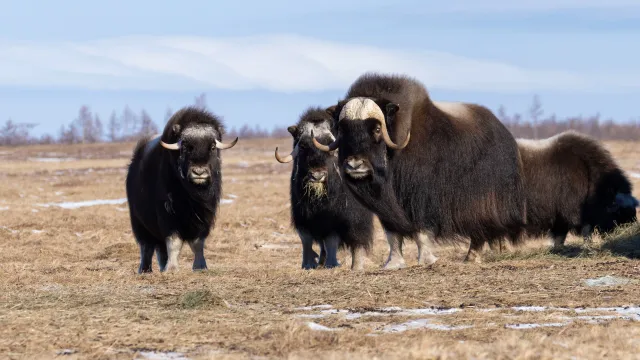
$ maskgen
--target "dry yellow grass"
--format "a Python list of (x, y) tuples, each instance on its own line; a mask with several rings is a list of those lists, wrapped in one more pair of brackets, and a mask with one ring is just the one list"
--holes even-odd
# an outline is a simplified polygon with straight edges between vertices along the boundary
[[(632, 227), (584, 252), (579, 239), (571, 237), (567, 252), (550, 253), (547, 240), (530, 241), (523, 249), (513, 249), (501, 254), (488, 254), (484, 264), (464, 264), (465, 247), (436, 247), (440, 261), (429, 267), (414, 266), (398, 271), (380, 271), (388, 250), (378, 224), (374, 248), (365, 264), (366, 272), (354, 273), (349, 270), (350, 254), (342, 252), (339, 259), (346, 267), (329, 270), (302, 271), (300, 242), (290, 225), (288, 189), (290, 166), (277, 163), (272, 155), (276, 145), (286, 152), (290, 140), (241, 140), (236, 147), (223, 153), (223, 197), (234, 202), (222, 205), (215, 229), (206, 244), (205, 254), (210, 270), (200, 273), (191, 272), (192, 253), (185, 247), (178, 274), (160, 274), (154, 262), (154, 274), (137, 275), (138, 249), (131, 234), (126, 203), (67, 209), (42, 204), (125, 198), (124, 180), (133, 144), (0, 148), (0, 353), (2, 358), (144, 358), (150, 352), (175, 352), (192, 359), (219, 358), (359, 359), (364, 358), (405, 359), (568, 359), (637, 358), (640, 348), (640, 315), (628, 309), (602, 309), (640, 304), (639, 226)], [(626, 170), (640, 173), (640, 143), (607, 143)], [(584, 280), (609, 276), (623, 282), (606, 286), (589, 286)], [(405, 256), (409, 265), (416, 265), (416, 248), (408, 243)], [(41, 162), (46, 155), (74, 159), (58, 162)], [(428, 314), (427, 308), (454, 309)], [(632, 178), (639, 198), (640, 179)], [(547, 324), (529, 329), (517, 324)], [(315, 305), (327, 305), (310, 309), (297, 308)], [(539, 306), (547, 309), (512, 307)]]

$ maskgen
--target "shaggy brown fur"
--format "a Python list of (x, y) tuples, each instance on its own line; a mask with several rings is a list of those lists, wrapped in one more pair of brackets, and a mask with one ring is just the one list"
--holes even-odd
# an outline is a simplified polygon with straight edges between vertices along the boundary
[(396, 144), (403, 144), (410, 128), (410, 141), (405, 149), (399, 150), (390, 149), (374, 132), (377, 122), (371, 119), (360, 121), (345, 120), (338, 123), (339, 161), (345, 170), (346, 162), (356, 157), (372, 169), (369, 177), (360, 180), (345, 175), (346, 182), (359, 199), (377, 215), (387, 232), (415, 238), (420, 231), (432, 232), (433, 241), (471, 238), (471, 249), (481, 248), (485, 242), (493, 243), (506, 236), (514, 243), (519, 241), (525, 218), (522, 166), (515, 140), (503, 124), (485, 107), (473, 104), (439, 106), (431, 100), (424, 86), (414, 79), (404, 76), (365, 74), (356, 80), (341, 102), (329, 109), (337, 120), (342, 108), (351, 97), (367, 97), (373, 99), (383, 110), (390, 135)]
[(632, 186), (610, 153), (593, 138), (573, 131), (568, 131), (543, 140), (517, 139), (524, 165), (527, 200), (527, 234), (535, 236), (541, 236), (551, 232), (556, 246), (562, 245), (568, 232), (582, 233), (587, 243), (593, 230), (597, 229), (601, 232), (609, 232), (617, 225), (635, 221), (637, 201), (632, 195)]

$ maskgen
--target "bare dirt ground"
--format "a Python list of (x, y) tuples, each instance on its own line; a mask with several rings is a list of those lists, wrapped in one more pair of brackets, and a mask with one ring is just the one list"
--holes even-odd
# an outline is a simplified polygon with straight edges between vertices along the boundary
[[(466, 247), (436, 247), (439, 262), (427, 267), (416, 265), (416, 245), (406, 244), (408, 268), (395, 271), (381, 271), (388, 249), (378, 223), (374, 248), (362, 273), (351, 273), (349, 252), (340, 252), (341, 269), (300, 270), (301, 246), (290, 224), (288, 182), (291, 166), (275, 162), (273, 148), (290, 149), (290, 140), (240, 140), (235, 148), (223, 152), (223, 201), (214, 231), (206, 243), (205, 255), (210, 270), (200, 273), (191, 272), (192, 255), (188, 247), (183, 248), (179, 273), (160, 274), (155, 261), (153, 274), (136, 275), (139, 253), (130, 229), (124, 186), (126, 170), (134, 144), (0, 148), (0, 358), (182, 359), (219, 358), (357, 359), (362, 358), (397, 359), (636, 359), (640, 351), (640, 226), (630, 227), (612, 239), (600, 239), (592, 249), (581, 250), (581, 239), (571, 238), (566, 252), (550, 253), (548, 239), (533, 240), (523, 247), (498, 254), (487, 251), (484, 264), (462, 264)], [(607, 143), (632, 179), (640, 198), (640, 143)], [(110, 199), (102, 203), (81, 202)]]

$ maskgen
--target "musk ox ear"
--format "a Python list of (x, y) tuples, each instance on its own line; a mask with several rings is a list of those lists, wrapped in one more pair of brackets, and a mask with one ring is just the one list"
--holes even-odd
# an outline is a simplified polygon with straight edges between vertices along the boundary
[(172, 126), (172, 130), (174, 134), (178, 134), (179, 133), (181, 128), (179, 124), (175, 124)]
[(336, 105), (333, 105), (329, 107), (324, 110), (332, 117), (334, 117), (335, 111), (337, 107)]
[(297, 131), (297, 126), (293, 125), (287, 128), (287, 130), (291, 135), (295, 137), (295, 135)]
[(385, 105), (386, 114), (385, 112), (386, 117), (392, 117), (396, 114), (399, 109), (399, 105), (391, 102), (390, 102)]

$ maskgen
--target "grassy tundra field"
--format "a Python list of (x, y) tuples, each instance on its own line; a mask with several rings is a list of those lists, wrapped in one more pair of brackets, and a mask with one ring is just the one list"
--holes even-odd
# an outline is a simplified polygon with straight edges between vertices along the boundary
[[(615, 236), (595, 239), (591, 249), (581, 250), (581, 239), (570, 237), (566, 251), (551, 253), (548, 239), (531, 240), (525, 246), (494, 254), (486, 248), (484, 264), (462, 264), (467, 247), (435, 247), (438, 263), (428, 267), (416, 266), (416, 244), (404, 245), (408, 268), (395, 271), (380, 270), (389, 249), (376, 219), (375, 245), (362, 273), (350, 272), (350, 253), (340, 251), (341, 268), (301, 271), (301, 243), (290, 225), (288, 184), (291, 164), (277, 164), (273, 152), (278, 145), (283, 153), (290, 150), (290, 139), (242, 140), (233, 149), (223, 152), (223, 198), (215, 228), (206, 243), (205, 256), (210, 270), (198, 273), (191, 272), (192, 253), (187, 245), (182, 250), (179, 273), (160, 274), (154, 257), (153, 274), (137, 275), (139, 253), (130, 228), (124, 182), (134, 143), (66, 146), (59, 145), (0, 148), (0, 358), (185, 359), (313, 358), (340, 359), (378, 358), (383, 359), (614, 359), (637, 358), (640, 351), (640, 230), (637, 225), (619, 231)], [(640, 197), (640, 143), (605, 142), (635, 184), (635, 197)]]

